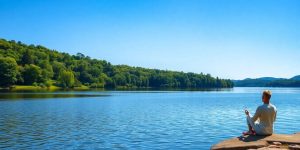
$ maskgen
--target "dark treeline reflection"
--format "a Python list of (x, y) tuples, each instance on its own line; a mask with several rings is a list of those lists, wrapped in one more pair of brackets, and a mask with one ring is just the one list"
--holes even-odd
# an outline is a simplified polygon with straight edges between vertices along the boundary
[(86, 94), (68, 93), (0, 93), (0, 100), (4, 100), (21, 99), (36, 99), (53, 98), (63, 98), (80, 97), (95, 97), (110, 96), (108, 95), (90, 94)]

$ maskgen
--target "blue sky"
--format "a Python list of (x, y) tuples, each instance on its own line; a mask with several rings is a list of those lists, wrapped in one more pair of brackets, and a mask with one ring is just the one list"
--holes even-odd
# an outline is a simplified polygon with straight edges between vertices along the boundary
[(124, 64), (135, 66), (201, 73), (207, 73), (224, 78), (241, 79), (248, 77), (260, 77), (264, 76), (289, 77), (300, 74), (300, 1), (295, 0), (186, 0), (65, 0), (0, 0), (0, 37), (10, 40), (21, 41), (28, 44), (39, 44), (54, 49), (72, 54), (79, 52), (97, 59), (104, 59), (114, 64)]

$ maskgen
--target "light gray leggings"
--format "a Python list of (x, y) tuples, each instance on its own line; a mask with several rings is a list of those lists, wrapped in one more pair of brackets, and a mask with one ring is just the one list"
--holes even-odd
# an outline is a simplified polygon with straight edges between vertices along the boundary
[(247, 125), (250, 125), (252, 127), (255, 132), (259, 132), (260, 130), (259, 126), (257, 126), (259, 125), (254, 123), (256, 122), (253, 122), (251, 118), (252, 117), (249, 113), (249, 116), (246, 117)]

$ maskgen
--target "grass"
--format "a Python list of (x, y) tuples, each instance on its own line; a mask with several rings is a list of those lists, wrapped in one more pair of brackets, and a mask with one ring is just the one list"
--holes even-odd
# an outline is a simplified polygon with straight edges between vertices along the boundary
[(30, 85), (14, 85), (11, 90), (14, 91), (31, 91), (42, 90), (46, 90), (53, 91), (62, 89), (61, 87), (53, 86), (53, 85), (49, 87), (34, 86)]
[[(56, 86), (52, 85), (49, 87), (34, 86), (30, 85), (16, 85), (14, 86), (13, 86), (11, 90), (14, 91), (29, 91), (44, 90), (50, 91), (63, 90), (63, 88), (61, 87)], [(83, 86), (78, 87), (74, 87), (73, 90), (87, 90), (91, 89), (87, 86), (81, 85)], [(72, 90), (71, 88), (70, 90)]]
[(82, 85), (83, 86), (78, 87), (74, 87), (74, 90), (89, 90), (90, 88), (90, 87)]
[(45, 87), (29, 85), (15, 85), (10, 88), (0, 88), (1, 91), (1, 89), (3, 90), (20, 91), (38, 91), (42, 90), (49, 91), (66, 90), (87, 90), (91, 89), (90, 87), (82, 85), (83, 86), (76, 87), (69, 89), (64, 89), (64, 88), (52, 85), (49, 87)]
[[(18, 91), (50, 91), (67, 90), (72, 90), (81, 91), (95, 89), (107, 89), (102, 87), (97, 88), (91, 87), (84, 85), (79, 86), (72, 88), (63, 88), (58, 86), (52, 85), (50, 87), (46, 87), (30, 85), (13, 85), (12, 87), (8, 88), (1, 88), (0, 86), (0, 90)], [(127, 86), (119, 86), (115, 88), (112, 89), (119, 90), (137, 90), (144, 89), (142, 90), (149, 89), (153, 89), (148, 87), (147, 87)]]

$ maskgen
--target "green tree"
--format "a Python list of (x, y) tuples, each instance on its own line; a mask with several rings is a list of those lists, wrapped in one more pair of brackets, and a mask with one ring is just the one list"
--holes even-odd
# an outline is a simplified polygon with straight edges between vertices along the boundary
[(65, 65), (64, 64), (64, 63), (56, 61), (54, 61), (52, 62), (53, 74), (54, 72), (53, 76), (55, 80), (58, 79), (59, 75), (60, 72), (66, 69)]
[(0, 39), (0, 49), (2, 49), (6, 50), (11, 48), (11, 44), (2, 39)]
[(0, 86), (4, 87), (8, 87), (14, 84), (17, 80), (18, 69), (16, 68), (18, 67), (16, 62), (15, 59), (9, 57), (3, 58), (4, 57), (0, 58)]
[(59, 79), (59, 83), (60, 83), (62, 87), (68, 88), (72, 88), (74, 86), (75, 82), (75, 77), (72, 71), (68, 71), (64, 70), (60, 72)]
[(33, 64), (29, 64), (31, 65), (25, 65), (23, 73), (24, 84), (27, 85), (31, 85), (36, 82), (37, 83), (42, 81), (42, 72), (41, 68)]
[(28, 64), (33, 64), (34, 60), (33, 59), (32, 52), (31, 51), (27, 49), (23, 55), (22, 59), (22, 63), (23, 65)]
[[(51, 50), (45, 47), (38, 45), (27, 45), (21, 42), (9, 41), (0, 38), (0, 57), (11, 57), (18, 63), (17, 76), (16, 74), (17, 81), (11, 82), (9, 84), (25, 84), (29, 85), (35, 83), (35, 85), (51, 85), (48, 83), (58, 83), (61, 81), (60, 76), (68, 78), (64, 76), (69, 76), (69, 78), (74, 78), (74, 84), (72, 79), (63, 81), (61, 85), (67, 87), (79, 86), (82, 84), (88, 85), (92, 87), (106, 87), (113, 88), (118, 86), (131, 87), (156, 87), (189, 88), (221, 88), (232, 87), (233, 85), (232, 81), (218, 78), (215, 78), (208, 74), (186, 73), (182, 72), (154, 69), (150, 69), (139, 67), (133, 67), (125, 65), (114, 65), (104, 60), (91, 59), (91, 58), (80, 53), (76, 55), (72, 55), (65, 53), (61, 53), (55, 50)], [(270, 85), (274, 86), (299, 86), (299, 82), (289, 81), (281, 81)], [(66, 69), (69, 73), (64, 73)]]
[(42, 80), (45, 81), (46, 81), (52, 78), (54, 74), (53, 71), (53, 69), (48, 60), (42, 60), (41, 62), (40, 60), (40, 65), (39, 65), (42, 69)]
[(115, 74), (117, 75), (114, 75), (112, 79), (116, 82), (116, 84), (121, 86), (125, 86), (127, 82), (126, 83), (126, 78), (123, 74), (119, 73)]
[(17, 76), (17, 80), (16, 84), (22, 85), (23, 83), (24, 85), (24, 80), (22, 72), (23, 74), (24, 70), (24, 67), (22, 66), (18, 66), (17, 69), (18, 71)]

